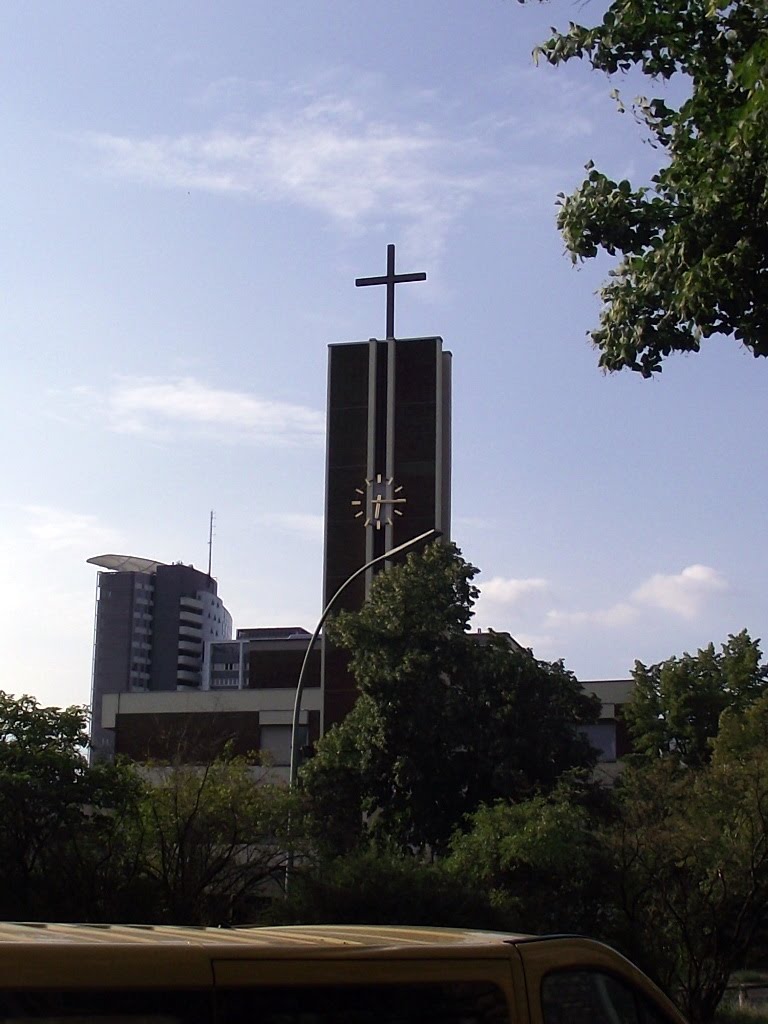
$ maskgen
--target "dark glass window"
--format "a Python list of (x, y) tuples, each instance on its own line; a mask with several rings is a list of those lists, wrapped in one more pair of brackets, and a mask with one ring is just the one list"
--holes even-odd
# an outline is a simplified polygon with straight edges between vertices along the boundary
[(545, 1024), (670, 1024), (668, 1018), (640, 992), (624, 980), (599, 971), (583, 969), (579, 970), (555, 972), (546, 976), (542, 985), (542, 1013)]
[(616, 721), (601, 721), (595, 724), (579, 727), (581, 731), (590, 743), (598, 752), (598, 760), (602, 763), (609, 763), (617, 761), (616, 726)]
[(0, 1024), (210, 1024), (212, 1017), (212, 996), (210, 991), (96, 991), (27, 990), (23, 991), (0, 991)]
[(219, 1024), (508, 1024), (509, 1018), (506, 1001), (502, 991), (490, 983), (445, 983), (438, 984), (266, 987), (220, 991), (218, 995), (219, 1009)]

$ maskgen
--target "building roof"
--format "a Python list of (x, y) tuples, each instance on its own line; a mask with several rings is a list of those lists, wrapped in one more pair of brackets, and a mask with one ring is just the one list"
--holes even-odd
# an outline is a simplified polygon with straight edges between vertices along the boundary
[(299, 626), (289, 626), (285, 627), (275, 626), (270, 627), (251, 627), (241, 628), (237, 630), (237, 639), (264, 640), (287, 639), (308, 639), (311, 635), (307, 630)]
[(105, 554), (87, 558), (87, 563), (111, 570), (151, 574), (155, 573), (158, 567), (168, 564), (160, 561), (129, 555)]

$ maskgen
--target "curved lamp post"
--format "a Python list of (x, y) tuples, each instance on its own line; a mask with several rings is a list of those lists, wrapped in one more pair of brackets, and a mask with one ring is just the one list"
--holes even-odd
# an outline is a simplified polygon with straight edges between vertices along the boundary
[(295, 786), (298, 769), (298, 751), (297, 746), (300, 715), (305, 673), (311, 652), (327, 617), (338, 599), (348, 586), (363, 573), (377, 564), (405, 552), (421, 543), (427, 543), (441, 536), (443, 531), (431, 529), (392, 549), (366, 563), (353, 573), (339, 588), (329, 601), (322, 613), (308, 646), (302, 663), (296, 688), (291, 737), (290, 774), (289, 778), (291, 789)]

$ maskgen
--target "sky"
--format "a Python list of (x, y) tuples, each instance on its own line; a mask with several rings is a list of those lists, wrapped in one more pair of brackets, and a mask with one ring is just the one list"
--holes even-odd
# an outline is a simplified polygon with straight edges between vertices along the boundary
[(646, 182), (660, 159), (629, 112), (620, 114), (610, 94), (616, 84), (627, 101), (648, 86), (634, 78), (614, 83), (579, 62), (558, 69), (535, 65), (531, 53), (553, 26), (598, 19), (601, 4), (519, 4), (507, 0), (335, 0), (118, 2), (7, 0), (0, 6), (1, 219), (0, 272), (2, 482), (0, 509), (2, 689), (60, 706), (89, 701), (96, 573), (86, 558), (112, 552), (207, 567), (209, 515), (215, 509), (212, 570), (236, 627), (315, 624), (320, 614), (327, 345), (384, 336), (384, 289), (355, 289), (354, 278), (384, 273), (387, 243), (397, 244), (397, 272), (427, 272), (427, 281), (397, 288), (397, 337), (440, 336), (453, 355), (453, 539), (480, 572), (474, 627), (508, 630), (540, 658), (562, 660), (581, 680), (627, 677), (636, 659), (650, 664), (746, 629), (761, 637), (768, 609), (764, 523), (768, 497), (763, 451), (767, 367), (728, 339), (711, 338), (699, 355), (669, 359), (660, 378), (602, 374), (586, 333), (599, 321), (598, 289), (613, 264), (607, 257), (574, 268), (556, 229), (557, 194), (575, 189), (589, 160), (611, 176)]

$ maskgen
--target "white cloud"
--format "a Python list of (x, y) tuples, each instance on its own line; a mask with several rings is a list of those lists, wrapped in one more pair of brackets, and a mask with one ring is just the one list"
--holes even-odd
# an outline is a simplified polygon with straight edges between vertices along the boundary
[(520, 644), (532, 647), (538, 657), (558, 657), (579, 638), (624, 631), (627, 637), (649, 628), (661, 612), (691, 622), (702, 613), (708, 600), (729, 588), (722, 573), (706, 565), (694, 564), (675, 574), (656, 573), (613, 604), (598, 608), (557, 607), (550, 581), (536, 577), (521, 579), (495, 577), (483, 585), (477, 608), (477, 620), (485, 627), (510, 630)]
[(694, 564), (673, 575), (655, 574), (634, 591), (632, 595), (633, 600), (650, 607), (668, 611), (690, 620), (698, 616), (709, 596), (728, 589), (728, 583), (719, 571), (705, 565)]
[(628, 603), (623, 601), (607, 608), (588, 611), (562, 611), (555, 609), (548, 611), (546, 617), (548, 622), (553, 625), (559, 624), (566, 625), (598, 625), (606, 627), (617, 627), (629, 624), (636, 620), (639, 615), (639, 609)]
[(38, 545), (50, 550), (76, 549), (87, 550), (89, 556), (95, 551), (105, 549), (120, 543), (122, 539), (120, 532), (99, 523), (97, 517), (88, 514), (76, 513), (48, 506), (26, 505), (22, 510), (25, 516), (25, 531)]
[(728, 589), (728, 584), (723, 575), (713, 568), (698, 563), (685, 568), (678, 574), (655, 574), (632, 591), (628, 598), (606, 608), (589, 610), (567, 611), (552, 609), (546, 615), (547, 622), (552, 626), (581, 626), (597, 625), (609, 628), (626, 626), (640, 619), (645, 609), (657, 609), (675, 614), (690, 621), (699, 615), (710, 596)]
[(548, 595), (551, 585), (543, 578), (505, 578), (497, 576), (480, 585), (481, 597), (486, 601), (510, 605), (516, 605), (534, 596)]
[[(493, 178), (487, 170), (487, 147), (474, 135), (462, 139), (452, 128), (447, 133), (412, 119), (403, 124), (370, 115), (360, 96), (353, 100), (330, 95), (307, 99), (306, 95), (289, 94), (280, 101), (281, 108), (254, 120), (245, 128), (227, 128), (176, 136), (135, 137), (104, 133), (91, 135), (88, 141), (100, 153), (107, 172), (151, 184), (188, 190), (196, 189), (234, 196), (247, 196), (261, 202), (297, 203), (317, 211), (350, 228), (368, 227), (379, 222), (383, 210), (404, 222), (403, 244), (428, 232), (437, 237), (432, 245), (441, 246), (446, 230), (474, 195), (488, 192)], [(418, 254), (423, 256), (423, 238)]]
[(324, 416), (315, 410), (288, 403), (262, 399), (248, 393), (215, 388), (190, 377), (176, 379), (139, 378), (120, 381), (106, 396), (107, 413), (112, 429), (118, 432), (164, 436), (170, 430), (181, 427), (241, 441), (278, 446), (321, 444), (324, 430)]

